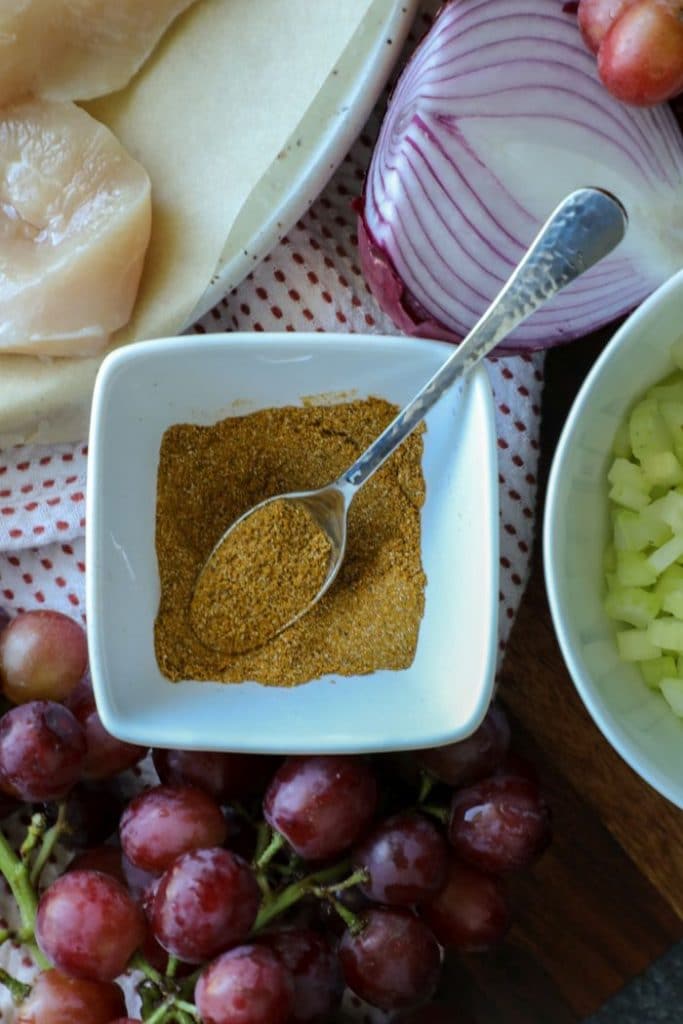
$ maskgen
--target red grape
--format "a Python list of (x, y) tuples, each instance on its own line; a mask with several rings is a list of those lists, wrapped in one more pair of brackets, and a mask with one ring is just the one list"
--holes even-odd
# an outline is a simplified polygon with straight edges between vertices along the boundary
[(614, 22), (602, 42), (598, 55), (598, 71), (603, 82), (609, 91), (620, 100), (635, 105), (652, 105), (666, 100), (683, 91), (683, 23), (680, 4), (677, 0), (633, 0)]
[(117, 739), (105, 730), (98, 713), (89, 676), (87, 673), (68, 698), (67, 705), (81, 725), (85, 733), (87, 745), (87, 751), (82, 775), (88, 779), (100, 779), (107, 778), (133, 766), (145, 756), (147, 749)]
[(377, 783), (366, 762), (360, 758), (340, 756), (289, 757), (275, 774), (264, 799), (264, 815), (269, 824), (283, 835), (298, 855), (307, 860), (321, 860), (334, 857), (353, 844), (371, 821), (377, 804)]
[(496, 873), (520, 869), (530, 865), (542, 852), (550, 840), (550, 813), (536, 785), (528, 778), (500, 774), (454, 793), (449, 824), (449, 841), (462, 860), (485, 871)]
[(441, 945), (466, 952), (475, 952), (485, 950), (501, 941), (509, 928), (511, 917), (505, 888), (501, 879), (484, 873), (452, 859), (449, 868), (448, 880), (445, 887), (432, 902), (421, 907), (420, 912)]
[(69, 617), (56, 611), (38, 610), (19, 614), (0, 634), (0, 685), (4, 694), (14, 703), (19, 704), (35, 700), (65, 700), (86, 671), (88, 656), (86, 635), (82, 627)]
[(122, 863), (122, 853), (118, 847), (104, 845), (87, 849), (76, 856), (69, 864), (66, 870), (71, 871), (83, 870), (98, 871), (115, 879), (123, 885), (127, 885)]
[(403, 812), (383, 822), (373, 830), (353, 852), (353, 867), (369, 870), (370, 880), (360, 885), (361, 890), (371, 901), (392, 905), (411, 905), (429, 899), (441, 889), (446, 881), (448, 866), (448, 845), (437, 827), (421, 815), (410, 812)]
[(219, 805), (203, 790), (188, 786), (176, 787), (158, 786), (141, 794), (132, 801), (125, 810), (120, 822), (120, 839), (125, 854), (134, 865), (152, 873), (161, 873), (180, 855), (190, 850), (221, 845), (226, 839), (227, 830), (225, 821)]
[(123, 886), (113, 878), (98, 871), (81, 870), (66, 873), (57, 879), (42, 895), (37, 913), (35, 934), (38, 945), (55, 966), (71, 976), (99, 981), (111, 981), (124, 971), (131, 956), (144, 940), (145, 925), (142, 913)]
[(83, 731), (71, 712), (60, 704), (50, 701), (33, 701), (10, 709), (0, 719), (0, 788), (9, 795), (28, 802), (39, 802), (63, 798), (80, 777), (86, 754), (86, 740)]
[(263, 792), (277, 765), (277, 759), (265, 756), (233, 753), (154, 749), (153, 754), (154, 766), (162, 783), (169, 785), (191, 785), (205, 790), (219, 802), (226, 802)]
[(247, 937), (253, 925), (260, 903), (260, 890), (250, 867), (238, 856), (227, 850), (218, 847), (188, 852), (177, 859), (161, 878), (154, 899), (151, 918), (154, 934), (161, 945), (172, 955), (191, 963), (200, 963), (213, 957)]
[(293, 988), (291, 980), (281, 962), (270, 950), (257, 946), (243, 946), (232, 950), (210, 964), (200, 977), (195, 990), (196, 1005), (204, 1024), (284, 1024), (289, 1021), (293, 1003)]
[(432, 774), (442, 781), (454, 786), (465, 785), (491, 774), (502, 761), (508, 749), (510, 740), (510, 727), (504, 711), (499, 707), (492, 705), (477, 730), (464, 740), (444, 746), (420, 751), (417, 756), (420, 764)]
[(620, 17), (624, 10), (634, 2), (634, 0), (580, 0), (578, 11), (578, 22), (584, 41), (593, 54), (597, 54), (604, 38), (616, 19)]
[(324, 938), (314, 930), (294, 928), (259, 936), (259, 944), (265, 944), (280, 959), (291, 977), (294, 987), (294, 1005), (288, 1021), (292, 1024), (326, 1024), (341, 998), (343, 986), (338, 958)]
[(15, 1024), (108, 1024), (117, 1016), (121, 1017), (126, 1011), (124, 996), (120, 988), (114, 984), (71, 978), (54, 968), (40, 974), (34, 983), (30, 994), (17, 1009)]
[(339, 956), (346, 983), (353, 992), (370, 1004), (388, 1012), (411, 1007), (430, 997), (435, 989), (440, 973), (440, 949), (432, 933), (422, 921), (405, 911), (376, 909), (365, 914), (365, 927), (357, 937), (346, 931), (340, 946)]

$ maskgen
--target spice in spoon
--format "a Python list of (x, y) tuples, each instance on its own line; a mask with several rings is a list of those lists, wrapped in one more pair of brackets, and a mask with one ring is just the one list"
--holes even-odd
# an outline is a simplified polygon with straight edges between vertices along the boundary
[(237, 524), (212, 554), (197, 583), (190, 610), (191, 623), (197, 637), (208, 646), (229, 654), (241, 653), (263, 645), (309, 606), (325, 582), (330, 564), (331, 546), (329, 539), (306, 508), (300, 504), (281, 499), (266, 503)]

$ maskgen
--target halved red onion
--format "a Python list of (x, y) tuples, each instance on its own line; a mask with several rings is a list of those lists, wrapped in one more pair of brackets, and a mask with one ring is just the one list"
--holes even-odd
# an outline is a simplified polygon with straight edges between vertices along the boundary
[(458, 340), (467, 333), (506, 280), (553, 207), (572, 189), (590, 184), (612, 190), (628, 209), (630, 230), (617, 250), (518, 328), (505, 345), (508, 350), (541, 348), (577, 338), (629, 311), (683, 264), (683, 138), (672, 113), (666, 105), (646, 110), (623, 106), (608, 94), (597, 77), (594, 57), (586, 51), (573, 13), (564, 10), (561, 0), (455, 0), (444, 7), (405, 69), (392, 96), (367, 176), (358, 229), (363, 272), (379, 303), (400, 329), (409, 334)]

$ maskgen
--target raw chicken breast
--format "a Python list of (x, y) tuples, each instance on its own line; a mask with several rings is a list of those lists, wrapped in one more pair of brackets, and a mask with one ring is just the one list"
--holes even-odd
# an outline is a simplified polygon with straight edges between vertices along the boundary
[(85, 100), (122, 89), (143, 64), (173, 20), (196, 0), (0, 0), (0, 104), (33, 94), (56, 100)]
[(0, 111), (0, 351), (56, 355), (94, 354), (105, 346), (111, 334), (129, 321), (139, 284), (151, 223), (151, 188), (147, 173), (123, 148), (110, 131), (74, 104), (43, 101), (26, 101)]

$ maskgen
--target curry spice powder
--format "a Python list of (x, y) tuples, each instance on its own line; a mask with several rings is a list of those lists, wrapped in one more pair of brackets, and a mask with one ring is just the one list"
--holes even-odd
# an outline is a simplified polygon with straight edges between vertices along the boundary
[(198, 638), (211, 648), (230, 654), (239, 653), (259, 647), (274, 636), (312, 602), (327, 579), (332, 551), (330, 540), (304, 506), (278, 498), (258, 508), (235, 526), (212, 554), (197, 583), (190, 611), (192, 626)]
[(161, 672), (171, 680), (253, 681), (278, 686), (297, 685), (325, 675), (360, 675), (383, 669), (404, 670), (413, 662), (424, 605), (425, 575), (421, 566), (420, 515), (426, 494), (421, 465), (423, 446), (421, 431), (415, 431), (358, 493), (349, 510), (347, 550), (340, 573), (329, 591), (307, 615), (256, 649), (229, 655), (202, 643), (192, 628), (190, 609), (198, 575), (220, 537), (240, 515), (270, 496), (323, 486), (341, 474), (393, 419), (399, 409), (382, 399), (371, 398), (332, 405), (275, 408), (223, 420), (210, 427), (180, 424), (168, 428), (162, 440), (157, 481), (156, 545), (161, 587), (160, 603), (155, 625), (155, 652)]

